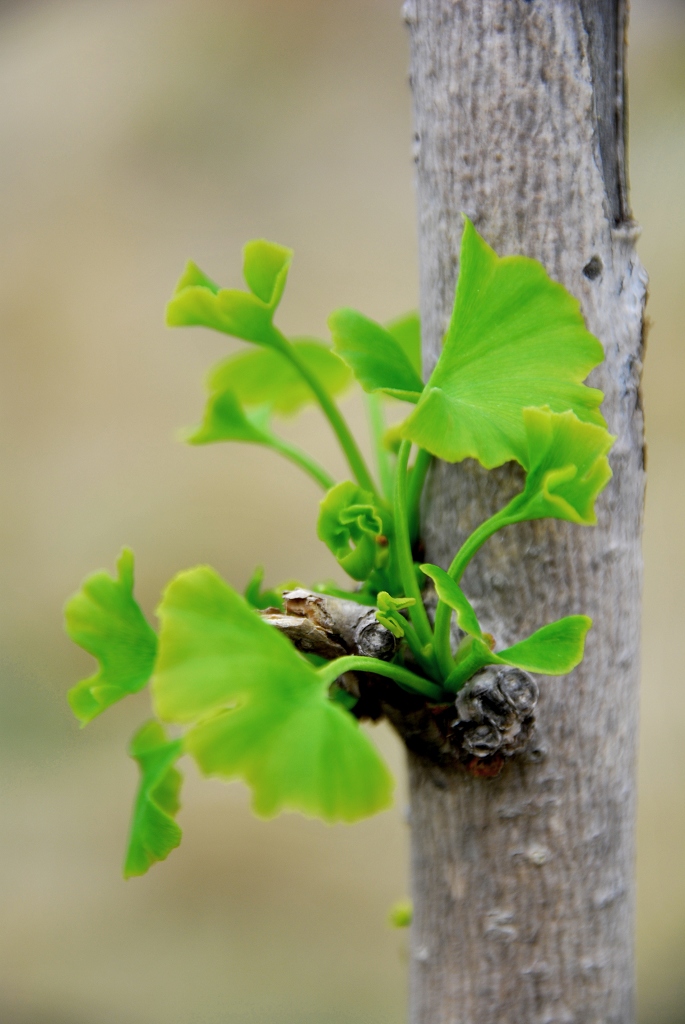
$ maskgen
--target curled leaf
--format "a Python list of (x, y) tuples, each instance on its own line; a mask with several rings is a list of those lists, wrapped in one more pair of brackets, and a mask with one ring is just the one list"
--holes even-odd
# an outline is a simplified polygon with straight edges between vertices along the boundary
[(605, 423), (598, 409), (603, 393), (581, 383), (603, 357), (602, 344), (586, 330), (577, 300), (550, 278), (539, 262), (522, 256), (498, 257), (477, 232), (469, 220), (465, 220), (454, 309), (442, 352), (417, 406), (402, 426), (403, 437), (452, 463), (472, 456), (488, 469), (514, 459), (527, 468), (528, 451), (522, 409), (547, 405), (556, 413), (572, 409), (581, 420), (601, 426)]
[(68, 699), (75, 716), (85, 725), (107, 708), (124, 697), (143, 688), (151, 677), (157, 646), (157, 638), (133, 596), (134, 556), (130, 549), (124, 549), (117, 562), (118, 578), (114, 578), (105, 572), (98, 572), (86, 579), (80, 592), (70, 599), (65, 608), (66, 630), (71, 639), (98, 660), (100, 668), (96, 674), (80, 682), (69, 691)]
[(342, 567), (353, 578), (363, 582), (374, 568), (381, 567), (387, 560), (387, 547), (382, 546), (383, 522), (379, 511), (374, 504), (373, 495), (348, 480), (337, 485), (330, 490), (321, 502), (317, 530), (318, 537), (327, 545)]
[(562, 519), (585, 525), (596, 524), (595, 500), (612, 475), (607, 456), (615, 438), (602, 427), (582, 422), (571, 412), (557, 414), (544, 409), (527, 409), (523, 412), (528, 448), (528, 471), (525, 488), (521, 496), (512, 503), (514, 518), (519, 521), (549, 517)]
[(183, 778), (174, 765), (183, 752), (182, 740), (169, 740), (160, 724), (153, 720), (141, 727), (132, 739), (129, 749), (130, 754), (138, 763), (142, 775), (135, 804), (123, 874), (127, 878), (144, 874), (154, 863), (165, 859), (171, 851), (180, 844), (182, 833), (174, 818), (180, 806), (179, 793)]
[(284, 290), (293, 253), (292, 249), (261, 239), (246, 242), (243, 251), (243, 274), (250, 291), (273, 311), (278, 306)]

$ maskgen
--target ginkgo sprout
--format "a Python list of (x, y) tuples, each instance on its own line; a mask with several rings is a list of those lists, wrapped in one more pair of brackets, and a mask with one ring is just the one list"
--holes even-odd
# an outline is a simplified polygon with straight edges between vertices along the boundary
[[(287, 338), (273, 322), (293, 257), (290, 249), (258, 239), (244, 249), (246, 291), (223, 289), (189, 262), (166, 311), (169, 326), (205, 326), (257, 346), (221, 361), (207, 376), (208, 399), (202, 422), (184, 435), (193, 446), (231, 440), (265, 446), (294, 463), (323, 489), (317, 532), (352, 581), (348, 589), (315, 583), (312, 593), (376, 616), (376, 629), (388, 631), (387, 658), (370, 657), (334, 638), (349, 654), (325, 659), (309, 642), (295, 643), (282, 622), (292, 616), (287, 585), (263, 591), (264, 570), (258, 568), (242, 596), (205, 565), (180, 573), (167, 587), (157, 610), (158, 633), (148, 624), (134, 597), (133, 553), (123, 549), (116, 579), (101, 571), (90, 577), (66, 606), (66, 626), (70, 637), (98, 660), (98, 672), (72, 688), (68, 701), (83, 726), (115, 702), (149, 685), (154, 717), (137, 731), (129, 749), (141, 772), (124, 869), (125, 876), (141, 875), (180, 844), (178, 758), (189, 753), (205, 775), (244, 780), (251, 789), (255, 814), (266, 817), (291, 809), (329, 821), (355, 821), (390, 806), (394, 782), (377, 749), (358, 721), (366, 714), (353, 674), (392, 687), (433, 710), (464, 707), (464, 687), (488, 666), (510, 666), (517, 687), (525, 672), (564, 676), (580, 663), (591, 619), (573, 613), (502, 650), (482, 626), (461, 585), (464, 570), (482, 545), (499, 529), (529, 520), (551, 517), (587, 526), (596, 522), (594, 502), (611, 475), (607, 456), (613, 442), (598, 408), (604, 395), (582, 383), (603, 358), (602, 346), (585, 328), (578, 302), (535, 261), (518, 255), (500, 259), (465, 218), (454, 309), (440, 358), (425, 387), (422, 380), (419, 316), (411, 313), (384, 326), (351, 309), (338, 310), (329, 318), (332, 346), (310, 338)], [(472, 457), (489, 470), (513, 459), (526, 473), (522, 491), (464, 541), (448, 567), (417, 561), (421, 493), (432, 456), (453, 462)], [(352, 479), (338, 481), (309, 454), (281, 438), (272, 422), (309, 404), (318, 405), (342, 448)], [(357, 380), (367, 396), (377, 466), (372, 473), (335, 399)], [(389, 399), (414, 405), (400, 425), (387, 428), (384, 405)], [(310, 621), (307, 637), (324, 627)], [(408, 923), (406, 907), (394, 923)]]

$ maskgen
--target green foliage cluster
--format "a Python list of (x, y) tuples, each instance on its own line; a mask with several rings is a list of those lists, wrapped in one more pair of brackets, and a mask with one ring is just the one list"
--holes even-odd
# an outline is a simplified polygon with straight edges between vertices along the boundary
[[(250, 241), (243, 252), (247, 291), (222, 289), (190, 262), (169, 304), (166, 321), (174, 326), (202, 325), (255, 345), (222, 361), (207, 375), (208, 399), (202, 423), (186, 435), (192, 445), (234, 441), (263, 445), (291, 460), (323, 489), (317, 534), (357, 586), (327, 591), (376, 608), (377, 619), (398, 637), (398, 650), (391, 662), (352, 655), (317, 664), (259, 616), (259, 609), (282, 606), (280, 589), (262, 591), (264, 570), (258, 569), (242, 597), (207, 566), (180, 573), (168, 586), (157, 610), (159, 633), (150, 628), (133, 595), (133, 554), (122, 552), (116, 579), (101, 571), (88, 579), (66, 608), (67, 633), (99, 661), (98, 673), (77, 684), (68, 695), (74, 714), (85, 725), (115, 702), (149, 684), (155, 717), (137, 732), (129, 749), (141, 772), (124, 875), (140, 875), (179, 844), (181, 832), (175, 820), (181, 778), (174, 763), (188, 752), (206, 775), (242, 779), (252, 788), (254, 812), (267, 817), (289, 808), (329, 821), (352, 821), (390, 806), (393, 781), (380, 755), (352, 713), (354, 700), (334, 683), (346, 670), (372, 670), (435, 705), (447, 705), (477, 670), (494, 663), (549, 675), (565, 675), (581, 661), (590, 619), (572, 614), (501, 651), (482, 627), (459, 583), (470, 560), (494, 532), (522, 521), (551, 517), (589, 526), (595, 522), (594, 501), (611, 476), (607, 455), (613, 440), (598, 409), (603, 395), (582, 382), (603, 357), (601, 344), (586, 330), (577, 301), (535, 261), (519, 256), (499, 258), (466, 219), (454, 309), (439, 360), (425, 387), (422, 381), (420, 323), (413, 313), (384, 326), (350, 309), (338, 310), (329, 320), (333, 346), (309, 338), (287, 338), (273, 323), (292, 260), (291, 250), (265, 241)], [(414, 562), (422, 490), (432, 456), (455, 462), (471, 457), (489, 469), (514, 459), (526, 473), (524, 489), (466, 540), (448, 568)], [(309, 403), (317, 403), (340, 443), (352, 478), (338, 483), (306, 452), (282, 439), (272, 425), (275, 418), (292, 415)], [(376, 456), (375, 474), (370, 470), (335, 400), (355, 379), (366, 393)], [(413, 407), (399, 426), (386, 429), (386, 401), (410, 403)], [(427, 614), (422, 590), (431, 583), (438, 597), (434, 621)], [(450, 627), (453, 614), (464, 636), (456, 651), (451, 648)]]

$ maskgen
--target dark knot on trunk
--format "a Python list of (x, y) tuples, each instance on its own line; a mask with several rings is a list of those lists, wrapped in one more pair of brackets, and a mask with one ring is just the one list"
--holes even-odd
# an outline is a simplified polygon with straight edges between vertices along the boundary
[(457, 743), (466, 751), (476, 757), (491, 757), (498, 753), (509, 756), (524, 748), (530, 737), (534, 722), (534, 711), (538, 697), (538, 685), (530, 675), (517, 668), (488, 666), (476, 674), (457, 695), (455, 705), (458, 716), (452, 723)]

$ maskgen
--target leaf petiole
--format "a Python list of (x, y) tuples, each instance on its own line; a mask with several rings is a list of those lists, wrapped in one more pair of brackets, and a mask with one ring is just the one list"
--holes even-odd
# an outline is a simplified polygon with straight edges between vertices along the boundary
[[(455, 556), (448, 570), (448, 574), (455, 582), (459, 583), (468, 564), (485, 542), (500, 529), (517, 521), (511, 512), (519, 496), (516, 496), (507, 506), (485, 521), (468, 537)], [(438, 600), (434, 623), (436, 657), (443, 673), (449, 668), (450, 673), (454, 668), (454, 661), (451, 650), (450, 635), (450, 626), (453, 610), (446, 602)]]
[(313, 479), (325, 492), (331, 489), (335, 484), (334, 478), (313, 458), (305, 451), (279, 437), (273, 436), (269, 447), (274, 451), (293, 462)]
[(433, 634), (423, 602), (414, 567), (412, 555), (407, 512), (407, 471), (411, 442), (403, 440), (399, 450), (396, 471), (394, 502), (395, 536), (397, 562), (405, 596), (415, 598), (415, 603), (408, 609), (411, 620), (416, 630), (420, 643), (432, 651), (434, 639)]
[(375, 394), (365, 394), (368, 417), (374, 446), (379, 476), (383, 492), (388, 501), (392, 501), (393, 489), (393, 468), (391, 464), (389, 453), (383, 442), (386, 427), (381, 397)]
[(420, 502), (427, 473), (433, 456), (425, 449), (419, 448), (414, 465), (409, 477), (408, 490), (408, 513), (410, 542), (415, 543), (419, 536), (420, 522)]
[(353, 473), (360, 486), (370, 491), (381, 500), (374, 482), (359, 448), (345, 420), (337, 406), (316, 376), (303, 361), (294, 347), (273, 324), (271, 328), (280, 352), (288, 359), (311, 389), (337, 437)]
[(370, 657), (350, 655), (335, 659), (317, 670), (317, 674), (322, 683), (328, 686), (347, 671), (360, 671), (371, 672), (392, 679), (406, 690), (423, 695), (436, 702), (441, 702), (445, 696), (444, 690), (439, 686), (423, 678), (400, 666)]

